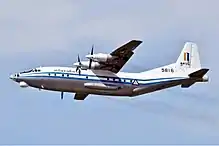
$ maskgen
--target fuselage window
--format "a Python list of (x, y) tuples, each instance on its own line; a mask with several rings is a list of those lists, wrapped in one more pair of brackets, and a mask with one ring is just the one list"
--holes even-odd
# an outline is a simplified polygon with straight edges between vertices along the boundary
[(67, 74), (67, 77), (69, 77), (69, 74)]
[(62, 74), (62, 77), (64, 77), (64, 74)]
[(88, 76), (86, 76), (86, 79), (88, 79)]
[(50, 72), (48, 75), (50, 76)]

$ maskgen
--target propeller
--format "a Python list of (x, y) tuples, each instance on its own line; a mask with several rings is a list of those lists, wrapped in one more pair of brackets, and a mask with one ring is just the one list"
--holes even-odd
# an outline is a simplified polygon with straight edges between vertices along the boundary
[(79, 54), (78, 55), (78, 60), (79, 66), (77, 66), (76, 71), (77, 72), (78, 70), (80, 75), (81, 71), (82, 70), (80, 70), (82, 65)]
[[(93, 55), (94, 51), (94, 45), (92, 45), (92, 47), (90, 55)], [(89, 69), (91, 69), (92, 65), (91, 67), (92, 63), (92, 59), (91, 58), (89, 64)]]

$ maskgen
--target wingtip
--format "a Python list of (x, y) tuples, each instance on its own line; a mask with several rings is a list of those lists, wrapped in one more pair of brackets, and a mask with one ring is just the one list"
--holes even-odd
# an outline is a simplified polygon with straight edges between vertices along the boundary
[(131, 41), (141, 43), (144, 42), (142, 40), (135, 39)]

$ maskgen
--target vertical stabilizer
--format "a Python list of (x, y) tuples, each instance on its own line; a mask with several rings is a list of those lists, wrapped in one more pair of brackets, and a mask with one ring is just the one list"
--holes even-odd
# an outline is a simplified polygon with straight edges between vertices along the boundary
[(185, 69), (189, 68), (196, 69), (200, 69), (201, 67), (199, 56), (198, 48), (196, 44), (191, 42), (186, 42), (178, 59), (177, 58), (176, 66), (177, 68), (181, 68)]

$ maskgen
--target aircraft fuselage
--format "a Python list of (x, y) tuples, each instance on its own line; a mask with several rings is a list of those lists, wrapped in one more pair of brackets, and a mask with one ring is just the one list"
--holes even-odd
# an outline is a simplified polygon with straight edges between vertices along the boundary
[(17, 74), (11, 76), (11, 79), (19, 83), (21, 87), (25, 87), (25, 85), (31, 87), (47, 90), (64, 92), (83, 93), (102, 95), (117, 96), (134, 96), (143, 94), (170, 87), (182, 84), (182, 83), (189, 79), (187, 76), (180, 76), (176, 74), (169, 75), (160, 77), (153, 75), (153, 71), (148, 73), (140, 74), (142, 73), (128, 73), (120, 72), (116, 74), (108, 71), (96, 70), (81, 70), (80, 74), (74, 70), (76, 70), (75, 68), (61, 67), (43, 67), (38, 69)]

